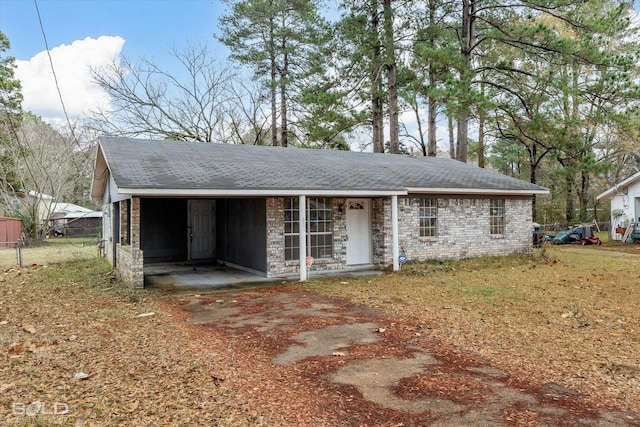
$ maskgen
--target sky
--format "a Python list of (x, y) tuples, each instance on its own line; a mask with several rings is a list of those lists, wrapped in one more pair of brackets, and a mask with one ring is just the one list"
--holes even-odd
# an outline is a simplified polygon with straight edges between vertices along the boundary
[(72, 119), (86, 115), (92, 108), (106, 101), (106, 95), (92, 83), (88, 72), (90, 67), (98, 68), (109, 63), (117, 56), (125, 55), (135, 63), (142, 55), (164, 66), (172, 49), (182, 49), (192, 44), (207, 44), (216, 55), (226, 58), (229, 52), (215, 40), (213, 34), (218, 31), (218, 19), (225, 11), (225, 5), (219, 0), (0, 0), (0, 29), (9, 39), (12, 48), (4, 54), (16, 58), (15, 76), (22, 82), (23, 108), (47, 119), (63, 118), (62, 105), (56, 87), (46, 46), (48, 45), (56, 76), (67, 112)]

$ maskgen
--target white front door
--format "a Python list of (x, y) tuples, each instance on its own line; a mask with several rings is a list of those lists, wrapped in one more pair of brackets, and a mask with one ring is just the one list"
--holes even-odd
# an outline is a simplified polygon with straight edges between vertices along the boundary
[(346, 217), (347, 240), (346, 255), (346, 261), (347, 265), (371, 264), (371, 233), (369, 207), (369, 199), (348, 199), (346, 205), (347, 210)]
[(215, 255), (215, 201), (211, 200), (189, 200), (188, 204), (189, 218), (188, 231), (189, 260), (196, 260), (213, 259)]

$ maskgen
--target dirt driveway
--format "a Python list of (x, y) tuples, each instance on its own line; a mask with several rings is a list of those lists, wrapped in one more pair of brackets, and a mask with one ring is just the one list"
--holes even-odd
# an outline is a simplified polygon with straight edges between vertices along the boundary
[(283, 286), (200, 295), (176, 296), (172, 300), (188, 313), (188, 321), (204, 343), (208, 335), (227, 343), (226, 348), (210, 349), (228, 360), (231, 371), (212, 373), (214, 380), (225, 382), (239, 393), (238, 397), (257, 407), (255, 417), (262, 425), (357, 426), (476, 426), (499, 425), (600, 426), (640, 425), (639, 414), (621, 411), (611, 405), (553, 383), (539, 384), (528, 382), (526, 372), (507, 372), (489, 365), (480, 356), (459, 351), (447, 344), (436, 340), (427, 332), (394, 317), (343, 301)]

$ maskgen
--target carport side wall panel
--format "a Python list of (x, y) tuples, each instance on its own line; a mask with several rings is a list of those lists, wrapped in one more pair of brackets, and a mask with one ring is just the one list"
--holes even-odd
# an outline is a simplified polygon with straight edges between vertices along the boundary
[[(490, 198), (445, 196), (438, 197), (437, 222), (437, 232), (435, 237), (419, 237), (419, 206), (421, 195), (399, 198), (399, 244), (409, 260), (420, 261), (443, 259), (457, 259), (482, 256), (501, 256), (519, 253), (532, 253), (532, 236), (531, 197), (513, 197), (505, 198), (505, 233), (501, 235), (491, 235), (489, 227), (489, 210)], [(390, 202), (384, 201), (385, 218), (390, 216)], [(391, 264), (390, 250), (385, 252), (385, 264)], [(385, 235), (385, 244), (390, 248), (390, 230)]]
[(187, 199), (141, 198), (140, 246), (144, 253), (144, 264), (163, 262), (182, 262), (187, 260), (188, 255), (187, 247), (188, 243), (187, 222)]
[[(217, 233), (217, 245), (222, 244), (223, 251), (218, 254), (226, 262), (261, 272), (267, 274), (267, 248), (264, 244), (267, 237), (268, 224), (267, 226), (266, 202), (264, 198), (230, 199), (218, 199), (216, 216), (222, 218), (216, 221), (218, 228)], [(218, 239), (220, 235), (224, 235), (224, 240)]]
[[(299, 273), (300, 269), (299, 260), (285, 260), (284, 215), (284, 198), (279, 197), (266, 198), (266, 219), (267, 273), (267, 277), (275, 277)], [(332, 198), (333, 235), (333, 251), (332, 258), (322, 259), (314, 259), (313, 264), (307, 267), (309, 272), (335, 271), (346, 267), (346, 242), (347, 238), (346, 227), (346, 213), (344, 206), (347, 201), (343, 198)], [(342, 214), (339, 210), (342, 205)]]

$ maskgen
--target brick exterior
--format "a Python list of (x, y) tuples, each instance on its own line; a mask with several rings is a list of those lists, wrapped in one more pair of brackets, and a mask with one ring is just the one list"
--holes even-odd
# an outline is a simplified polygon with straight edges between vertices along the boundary
[[(437, 197), (437, 232), (435, 237), (419, 237), (419, 197), (400, 197), (398, 201), (399, 237), (400, 251), (406, 254), (408, 260), (416, 261), (456, 259), (480, 256), (496, 256), (517, 253), (530, 253), (532, 249), (531, 216), (531, 198), (505, 198), (505, 235), (491, 235), (489, 228), (489, 198), (469, 197)], [(267, 202), (267, 258), (267, 275), (271, 277), (299, 272), (299, 261), (284, 261), (284, 198), (269, 198)], [(373, 257), (373, 265), (383, 267), (392, 264), (391, 198), (373, 198), (371, 202), (371, 222)], [(346, 267), (346, 211), (340, 212), (339, 207), (347, 201), (337, 197), (333, 201), (333, 229), (334, 251), (332, 260), (314, 260), (314, 264), (308, 268), (308, 272), (338, 270)]]
[[(489, 198), (473, 197), (437, 197), (437, 232), (435, 237), (419, 237), (419, 196), (398, 198), (399, 240), (400, 251), (411, 261), (458, 259), (468, 257), (506, 255), (516, 253), (530, 253), (532, 249), (531, 216), (531, 197), (505, 198), (505, 235), (491, 235), (489, 228)], [(299, 270), (299, 260), (285, 261), (284, 216), (284, 197), (268, 197), (266, 201), (266, 215), (267, 277), (297, 274)], [(123, 222), (129, 224), (130, 245), (116, 244), (116, 271), (127, 283), (136, 288), (142, 288), (144, 284), (143, 265), (144, 255), (140, 247), (140, 198), (134, 198), (129, 201), (131, 216)], [(372, 243), (372, 265), (382, 267), (392, 264), (392, 246), (391, 201), (389, 197), (371, 198), (370, 212)], [(333, 229), (333, 256), (329, 259), (316, 259), (308, 269), (308, 273), (346, 269), (346, 246), (347, 239), (345, 198), (332, 198)], [(120, 241), (121, 236), (112, 236), (112, 219), (116, 211), (113, 204), (104, 204), (104, 220), (105, 257), (113, 264), (113, 244)], [(121, 227), (121, 235), (126, 234)]]
[[(299, 272), (299, 260), (291, 260), (285, 261), (284, 216), (284, 198), (267, 198), (266, 202), (267, 228), (267, 277), (275, 277)], [(310, 273), (317, 271), (330, 271), (344, 268), (346, 264), (346, 212), (344, 208), (345, 198), (332, 198), (333, 229), (333, 257), (329, 259), (314, 259), (313, 264), (306, 269)], [(343, 212), (339, 212), (342, 205)]]
[[(105, 244), (105, 258), (113, 265), (115, 265), (115, 271), (126, 284), (138, 289), (142, 289), (144, 285), (143, 263), (144, 259), (143, 252), (140, 248), (140, 198), (133, 198), (133, 199), (121, 202), (120, 217), (120, 236), (113, 236), (113, 219), (117, 211), (113, 203), (103, 205), (103, 237)], [(127, 218), (126, 202), (131, 204), (131, 218)], [(120, 242), (127, 242), (125, 237), (128, 233), (131, 241), (129, 245)], [(114, 243), (115, 245), (115, 261), (114, 258)], [(124, 227), (129, 226), (128, 230)]]
[[(491, 235), (489, 227), (489, 199), (476, 197), (437, 197), (437, 231), (435, 237), (419, 237), (419, 197), (401, 197), (398, 202), (399, 234), (400, 251), (405, 253), (408, 259), (415, 261), (457, 259), (481, 256), (497, 256), (518, 253), (532, 253), (532, 229), (531, 198), (505, 198), (505, 233), (501, 235)], [(384, 216), (383, 244), (378, 248), (376, 262), (382, 265), (391, 264), (391, 232), (390, 228), (391, 206), (390, 199), (376, 205), (380, 217)]]

